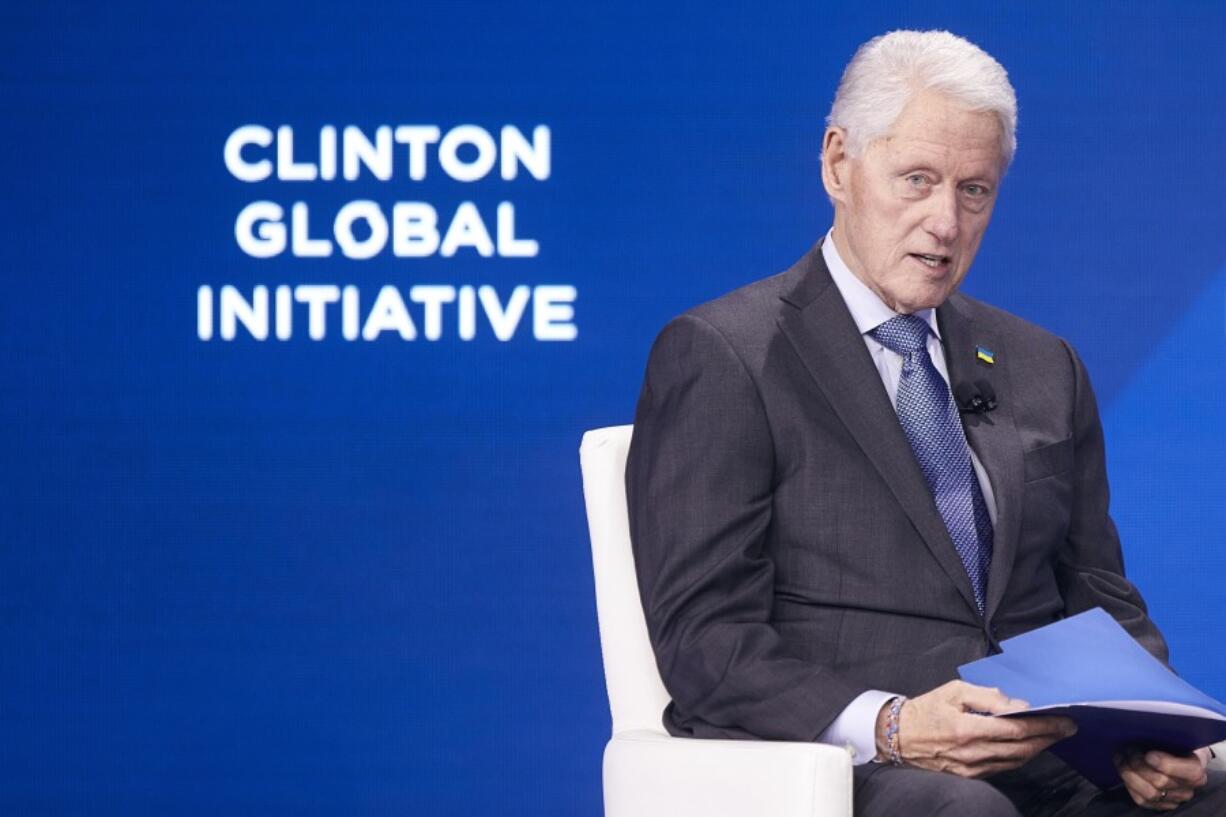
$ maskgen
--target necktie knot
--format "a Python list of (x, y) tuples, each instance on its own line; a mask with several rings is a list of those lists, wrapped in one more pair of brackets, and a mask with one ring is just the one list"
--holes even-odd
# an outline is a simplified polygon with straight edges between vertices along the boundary
[(905, 357), (925, 349), (930, 328), (926, 321), (914, 314), (900, 315), (885, 322), (870, 331), (870, 335), (885, 347)]

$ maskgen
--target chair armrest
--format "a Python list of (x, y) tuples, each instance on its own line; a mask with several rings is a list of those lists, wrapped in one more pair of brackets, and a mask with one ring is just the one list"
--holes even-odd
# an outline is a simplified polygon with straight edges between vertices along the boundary
[(852, 767), (850, 755), (843, 749), (815, 743), (674, 738), (658, 732), (628, 731), (615, 734), (606, 747), (603, 764), (605, 817), (852, 817)]

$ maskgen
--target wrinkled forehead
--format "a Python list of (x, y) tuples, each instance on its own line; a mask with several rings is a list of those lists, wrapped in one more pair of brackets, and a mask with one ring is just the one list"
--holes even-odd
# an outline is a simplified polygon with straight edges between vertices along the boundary
[(962, 168), (976, 175), (990, 174), (993, 178), (1000, 176), (1004, 171), (1003, 126), (995, 113), (962, 107), (939, 95), (924, 94), (912, 100), (884, 135), (870, 142), (864, 155), (894, 164), (918, 163), (951, 172)]

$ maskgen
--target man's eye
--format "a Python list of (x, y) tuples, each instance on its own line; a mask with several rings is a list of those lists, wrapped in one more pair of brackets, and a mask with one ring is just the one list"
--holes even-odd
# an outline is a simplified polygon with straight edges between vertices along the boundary
[(928, 185), (928, 179), (924, 174), (909, 174), (906, 178), (907, 183), (913, 187), (922, 187)]
[(985, 186), (977, 184), (969, 184), (964, 187), (964, 191), (969, 195), (977, 198), (982, 197), (987, 195), (988, 191)]

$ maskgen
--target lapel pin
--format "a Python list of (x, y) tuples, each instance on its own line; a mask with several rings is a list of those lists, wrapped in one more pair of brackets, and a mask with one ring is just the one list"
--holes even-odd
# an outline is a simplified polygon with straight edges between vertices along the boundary
[(995, 355), (991, 350), (983, 346), (976, 346), (976, 356), (978, 360), (988, 365), (994, 364), (995, 360)]

